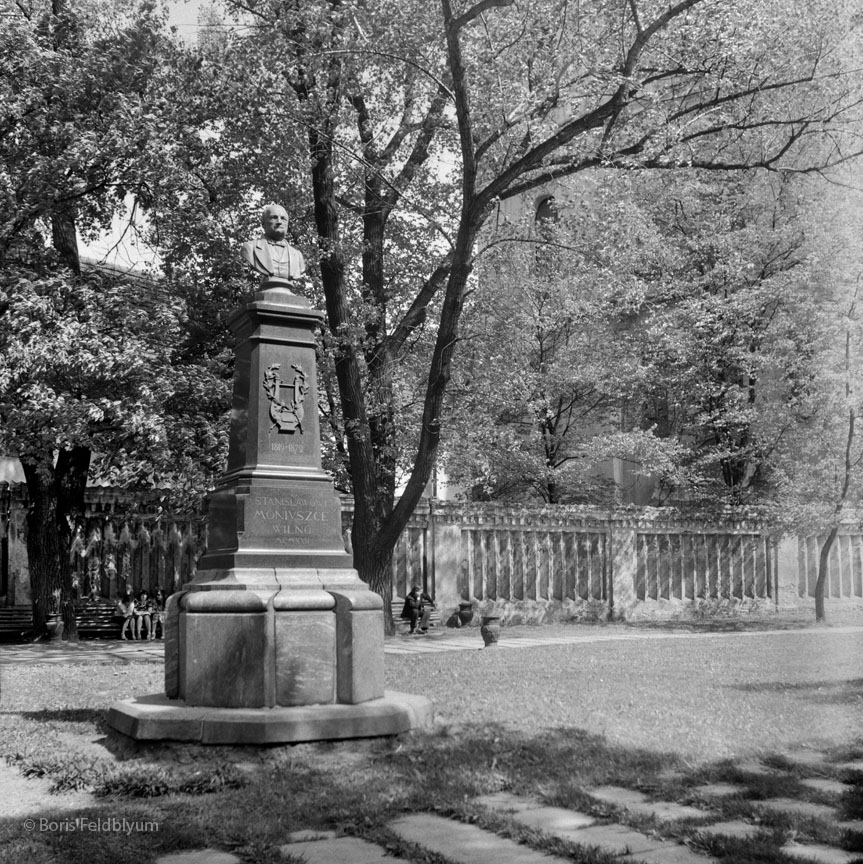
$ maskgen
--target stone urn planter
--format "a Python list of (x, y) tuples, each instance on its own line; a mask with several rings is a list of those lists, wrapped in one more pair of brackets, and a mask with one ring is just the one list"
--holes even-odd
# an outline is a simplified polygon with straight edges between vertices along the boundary
[(499, 616), (484, 616), (481, 623), (480, 632), (484, 641), (485, 647), (489, 647), (497, 644), (499, 638), (501, 625)]
[(470, 624), (473, 618), (474, 610), (473, 603), (461, 601), (459, 604), (457, 615), (459, 623), (458, 627), (466, 626)]

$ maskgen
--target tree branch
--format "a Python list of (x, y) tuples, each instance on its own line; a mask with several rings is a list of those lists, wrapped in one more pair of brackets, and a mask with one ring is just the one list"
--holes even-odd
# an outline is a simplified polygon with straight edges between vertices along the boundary
[(493, 179), (478, 194), (478, 206), (482, 207), (497, 198), (512, 197), (508, 192), (510, 184), (526, 173), (539, 167), (544, 159), (581, 134), (592, 129), (598, 128), (620, 111), (628, 100), (632, 89), (632, 76), (641, 55), (651, 38), (672, 20), (705, 0), (681, 0), (639, 33), (627, 52), (620, 74), (621, 82), (612, 96), (606, 101), (589, 112), (564, 124), (558, 131), (533, 148)]
[(479, 0), (481, 1), (472, 7), (460, 16), (452, 20), (452, 27), (457, 30), (479, 17), (482, 13), (488, 9), (496, 7), (502, 8), (514, 5), (515, 0)]
[(429, 277), (417, 293), (409, 308), (387, 340), (387, 348), (394, 356), (398, 353), (411, 334), (425, 321), (429, 304), (448, 276), (451, 268), (453, 255), (451, 251)]

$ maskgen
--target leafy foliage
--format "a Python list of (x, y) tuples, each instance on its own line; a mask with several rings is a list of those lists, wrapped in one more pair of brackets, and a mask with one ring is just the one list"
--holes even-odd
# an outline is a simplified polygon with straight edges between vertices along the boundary
[[(81, 269), (77, 238), (91, 239), (111, 225), (130, 197), (146, 207), (163, 177), (170, 176), (175, 157), (173, 104), (165, 96), (169, 58), (174, 66), (185, 51), (166, 36), (163, 17), (149, 1), (121, 10), (108, 0), (57, 0), (7, 5), (0, 42), (0, 191), (5, 204), (0, 213), (0, 408), (3, 420), (0, 447), (21, 457), (28, 486), (28, 552), (36, 629), (40, 629), (49, 610), (62, 610), (67, 638), (75, 636), (68, 554), (74, 522), (81, 511), (90, 462), (105, 480), (152, 489), (172, 481), (175, 469), (208, 464), (188, 448), (181, 459), (171, 459), (170, 446), (200, 441), (218, 454), (217, 439), (200, 418), (212, 416), (212, 398), (196, 405), (187, 401), (201, 390), (220, 392), (216, 382), (200, 388), (206, 369), (191, 374), (173, 354), (181, 341), (182, 305), (154, 284)], [(189, 473), (189, 480), (201, 484), (205, 470)], [(183, 408), (167, 419), (171, 406)]]
[(0, 279), (0, 305), (4, 309), (0, 322), (0, 446), (7, 452), (17, 452), (25, 461), (53, 463), (53, 452), (78, 445), (97, 453), (107, 477), (117, 472), (157, 486), (160, 479), (152, 464), (152, 456), (167, 447), (166, 428), (160, 409), (174, 390), (175, 373), (171, 364), (171, 353), (179, 335), (177, 305), (152, 296), (158, 291), (149, 285), (92, 271), (77, 279), (66, 272), (37, 271), (20, 267), (7, 267)]
[(156, 102), (165, 69), (161, 62), (168, 45), (159, 33), (164, 22), (151, 3), (143, 3), (121, 12), (108, 0), (55, 4), (57, 12), (43, 2), (21, 3), (4, 14), (4, 27), (0, 39), (0, 194), (5, 203), (0, 218), (0, 259), (13, 249), (19, 258), (25, 254), (26, 243), (34, 243), (38, 254), (40, 235), (59, 213), (72, 220), (86, 239), (110, 228), (113, 215), (124, 210), (125, 195), (134, 194), (145, 203), (150, 195), (151, 178), (162, 172), (171, 152), (165, 145), (165, 127)]
[(622, 491), (610, 487), (612, 457), (643, 476), (641, 488), (661, 499), (668, 494), (742, 502), (770, 491), (776, 445), (798, 419), (801, 394), (814, 359), (820, 285), (813, 270), (824, 184), (800, 178), (747, 174), (639, 171), (620, 176), (606, 171), (559, 187), (558, 217), (552, 226), (515, 224), (503, 238), (492, 235), (468, 315), (469, 327), (452, 402), (459, 421), (448, 447), (458, 478), (470, 486), (479, 479), (488, 495), (518, 498), (534, 488), (544, 500), (599, 500)]
[[(843, 67), (843, 46), (855, 29), (849, 9), (807, 0), (765, 3), (753, 0), (720, 9), (708, 0), (684, 0), (672, 6), (651, 0), (615, 5), (544, 0), (526, 5), (505, 0), (432, 4), (270, 0), (249, 4), (228, 0), (225, 5), (236, 27), (220, 37), (208, 36), (199, 61), (177, 80), (179, 102), (188, 89), (188, 129), (180, 129), (189, 183), (169, 187), (155, 226), (170, 247), (171, 272), (236, 277), (214, 248), (252, 228), (248, 210), (276, 198), (296, 214), (294, 237), (320, 280), (328, 321), (324, 369), (331, 369), (339, 387), (324, 387), (333, 455), (346, 465), (356, 503), (353, 546), (359, 573), (387, 598), (390, 554), (408, 516), (426, 487), (441, 443), (447, 392), (464, 309), (473, 290), (477, 243), (502, 203), (535, 194), (554, 181), (599, 169), (817, 170), (850, 156), (843, 130), (859, 113), (854, 80)], [(743, 414), (725, 431), (704, 408), (701, 426), (712, 427), (720, 468), (748, 477), (734, 461), (747, 446)], [(660, 457), (672, 435), (646, 435), (640, 423), (621, 430)], [(622, 399), (604, 376), (603, 412)], [(584, 374), (588, 386), (610, 362), (607, 356)], [(651, 301), (669, 284), (650, 276)], [(400, 498), (394, 497), (400, 471), (407, 479)], [(589, 321), (597, 322), (601, 307), (597, 297)], [(633, 314), (643, 315), (648, 299), (641, 297)], [(723, 417), (743, 410), (729, 403)], [(611, 254), (611, 272), (622, 272)], [(542, 462), (540, 449), (528, 457)]]

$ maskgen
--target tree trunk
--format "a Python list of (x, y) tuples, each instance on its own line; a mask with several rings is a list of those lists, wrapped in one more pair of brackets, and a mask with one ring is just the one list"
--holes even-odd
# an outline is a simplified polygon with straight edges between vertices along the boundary
[(839, 526), (835, 524), (829, 532), (825, 541), (821, 548), (819, 555), (819, 559), (818, 574), (814, 590), (816, 622), (822, 622), (826, 621), (826, 617), (824, 601), (824, 593), (828, 572), (828, 568), (829, 556), (834, 542), (838, 534)]
[(366, 543), (359, 555), (355, 550), (354, 565), (361, 577), (369, 586), (372, 590), (381, 595), (383, 602), (383, 618), (385, 634), (389, 636), (395, 634), (395, 623), (393, 619), (392, 600), (392, 550), (377, 550)]
[(52, 244), (58, 253), (63, 263), (77, 275), (81, 274), (80, 260), (78, 248), (74, 218), (68, 212), (54, 213), (51, 220), (52, 228)]
[(47, 631), (46, 625), (50, 615), (61, 615), (63, 622), (63, 640), (77, 641), (78, 637), (75, 615), (70, 552), (76, 523), (83, 514), (85, 487), (91, 452), (86, 448), (76, 446), (69, 450), (61, 450), (54, 466), (23, 461), (29, 501), (27, 520), (27, 548), (35, 634), (41, 638)]
[(345, 332), (351, 321), (346, 298), (345, 263), (342, 258), (339, 220), (335, 199), (332, 134), (326, 129), (321, 133), (312, 128), (309, 133), (316, 226), (322, 249), (320, 264), (329, 327), (336, 341), (335, 368), (339, 388), (355, 505), (351, 541), (354, 554), (354, 565), (361, 579), (382, 596), (384, 603), (384, 625), (387, 633), (393, 633), (391, 609), (391, 556), (397, 537), (388, 546), (379, 544), (380, 529), (392, 510), (392, 498), (387, 499), (387, 486), (380, 488), (371, 425), (365, 406), (365, 394), (356, 346)]
[(62, 595), (60, 565), (62, 555), (57, 528), (57, 500), (51, 491), (52, 482), (34, 466), (25, 462), (24, 467), (27, 484), (29, 503), (27, 515), (27, 534), (26, 543), (28, 559), (34, 632), (37, 638), (46, 635), (48, 617), (59, 613), (59, 603)]

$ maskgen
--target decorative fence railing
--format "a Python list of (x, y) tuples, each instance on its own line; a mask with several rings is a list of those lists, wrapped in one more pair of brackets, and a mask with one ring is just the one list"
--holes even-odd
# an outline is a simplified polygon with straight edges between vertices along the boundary
[[(815, 537), (778, 539), (754, 516), (733, 514), (697, 519), (666, 510), (633, 509), (604, 511), (581, 507), (512, 507), (490, 504), (462, 504), (422, 501), (400, 539), (392, 559), (393, 596), (404, 596), (413, 584), (420, 584), (451, 604), (470, 599), (486, 606), (502, 603), (560, 605), (596, 602), (623, 608), (650, 601), (763, 600), (788, 603), (813, 596), (821, 540)], [(84, 519), (69, 553), (81, 596), (116, 597), (125, 590), (162, 588), (170, 593), (192, 579), (207, 543), (206, 519), (124, 512), (124, 495), (104, 490), (93, 490)], [(3, 581), (0, 590), (7, 603), (26, 602), (25, 501), (20, 489), (3, 517), (2, 546)], [(863, 600), (863, 532), (854, 525), (840, 532), (830, 556), (825, 597)], [(343, 529), (348, 537), (352, 515), (352, 501), (343, 501)]]
[(680, 527), (677, 531), (638, 532), (635, 589), (638, 600), (676, 600), (766, 598), (771, 596), (771, 542), (768, 537), (753, 533), (726, 533), (704, 532), (694, 533)]
[(461, 583), (464, 595), (485, 599), (528, 600), (546, 599), (603, 600), (607, 597), (607, 539), (604, 533), (560, 530), (538, 531), (496, 529), (469, 529), (464, 531), (465, 561)]
[(135, 594), (144, 589), (152, 593), (158, 586), (170, 594), (194, 576), (198, 559), (206, 547), (206, 525), (202, 519), (178, 521), (143, 517), (121, 520), (104, 516), (100, 518), (91, 517), (78, 529), (70, 555), (75, 581), (82, 596), (115, 597), (130, 589)]
[[(840, 532), (836, 537), (828, 559), (827, 577), (824, 589), (824, 597), (832, 599), (847, 599), (863, 597), (863, 533)], [(802, 537), (797, 539), (798, 569), (798, 593), (800, 597), (813, 596), (818, 573), (820, 552), (823, 540), (816, 537)]]

